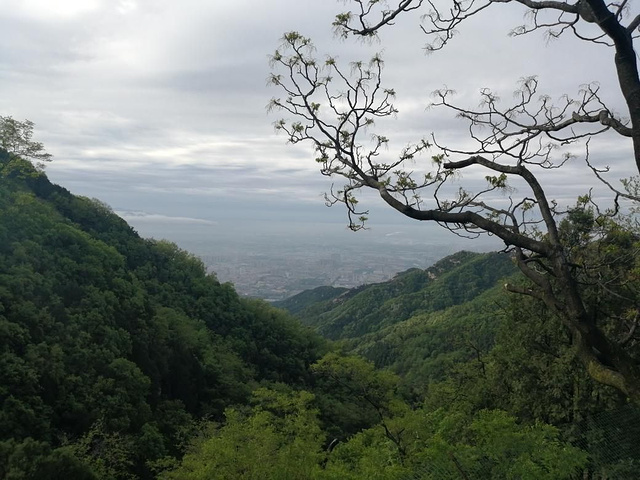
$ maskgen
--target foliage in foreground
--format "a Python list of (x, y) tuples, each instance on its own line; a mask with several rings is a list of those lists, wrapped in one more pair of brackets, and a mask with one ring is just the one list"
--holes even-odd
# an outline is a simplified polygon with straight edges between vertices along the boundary
[(255, 391), (257, 405), (244, 414), (236, 410), (227, 411), (225, 425), (214, 429), (207, 438), (199, 440), (185, 457), (179, 468), (160, 478), (194, 480), (238, 478), (243, 479), (378, 479), (382, 480), (412, 478), (440, 479), (478, 478), (544, 480), (569, 479), (576, 469), (586, 464), (586, 453), (559, 441), (557, 428), (539, 424), (528, 426), (518, 424), (513, 417), (500, 410), (483, 410), (470, 416), (441, 409), (433, 411), (417, 408), (387, 419), (384, 424), (363, 431), (336, 446), (327, 447), (318, 420), (318, 412), (311, 407), (312, 395), (306, 392), (284, 394), (266, 390)]

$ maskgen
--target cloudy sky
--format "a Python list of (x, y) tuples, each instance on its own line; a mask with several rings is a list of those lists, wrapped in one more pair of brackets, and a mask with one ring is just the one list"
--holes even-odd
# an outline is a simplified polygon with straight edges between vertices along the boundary
[[(456, 90), (459, 104), (477, 106), (479, 88), (489, 87), (508, 99), (522, 76), (539, 75), (541, 92), (557, 96), (563, 93), (575, 94), (581, 84), (598, 80), (606, 100), (623, 112), (612, 69), (612, 53), (608, 48), (582, 44), (569, 37), (548, 44), (542, 34), (510, 39), (509, 30), (523, 21), (525, 10), (516, 5), (498, 5), (464, 25), (448, 49), (426, 57), (423, 50), (425, 42), (416, 14), (399, 19), (395, 27), (384, 32), (379, 43), (370, 44), (333, 38), (331, 23), (335, 14), (349, 8), (348, 3), (323, 0), (0, 0), (0, 114), (36, 122), (36, 136), (55, 157), (46, 170), (51, 179), (75, 193), (102, 199), (136, 225), (142, 225), (142, 218), (164, 219), (174, 227), (190, 222), (241, 224), (271, 220), (285, 223), (327, 222), (344, 231), (345, 212), (325, 208), (321, 194), (330, 187), (330, 180), (319, 175), (309, 146), (287, 146), (285, 137), (275, 135), (272, 125), (277, 116), (268, 114), (265, 105), (278, 92), (267, 86), (268, 59), (285, 31), (297, 30), (315, 40), (319, 57), (329, 53), (344, 61), (367, 57), (376, 51), (382, 51), (386, 62), (385, 82), (398, 92), (399, 117), (384, 125), (384, 133), (392, 139), (389, 156), (410, 141), (434, 132), (446, 142), (465, 142), (465, 127), (448, 111), (426, 109), (433, 90), (447, 86)], [(592, 182), (579, 162), (547, 179), (550, 195), (569, 199), (583, 193)], [(631, 174), (628, 144), (611, 137), (591, 147), (600, 164), (615, 166), (614, 180)], [(413, 227), (366, 199), (374, 214), (370, 224), (398, 222), (408, 229)]]

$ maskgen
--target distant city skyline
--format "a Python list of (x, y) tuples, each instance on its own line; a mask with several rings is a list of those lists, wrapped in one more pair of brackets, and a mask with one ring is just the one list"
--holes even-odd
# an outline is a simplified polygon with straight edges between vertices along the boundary
[(388, 280), (399, 272), (412, 268), (426, 268), (441, 258), (461, 250), (486, 251), (500, 249), (501, 245), (496, 239), (486, 237), (474, 240), (461, 239), (434, 225), (394, 224), (377, 224), (368, 231), (350, 232), (344, 224), (315, 222), (297, 223), (266, 220), (249, 223), (234, 227), (224, 222), (192, 221), (179, 217), (168, 218), (157, 215), (141, 215), (137, 212), (116, 211), (144, 237), (171, 239), (183, 248), (201, 257), (210, 272), (215, 273), (220, 281), (233, 283), (240, 294), (275, 300), (284, 299), (303, 290), (325, 285), (351, 287)]

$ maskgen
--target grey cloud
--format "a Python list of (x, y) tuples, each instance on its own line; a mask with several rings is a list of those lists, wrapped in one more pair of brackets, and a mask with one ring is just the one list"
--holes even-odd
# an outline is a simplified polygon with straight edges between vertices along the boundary
[[(588, 61), (571, 61), (584, 53), (576, 44), (562, 40), (548, 46), (539, 35), (517, 39), (507, 38), (508, 29), (522, 22), (523, 9), (501, 5), (463, 26), (449, 48), (427, 57), (422, 53), (425, 40), (415, 17), (398, 19), (398, 25), (384, 32), (379, 45), (333, 39), (330, 25), (334, 14), (349, 7), (326, 0), (289, 0), (224, 2), (150, 0), (133, 2), (128, 10), (117, 2), (96, 2), (94, 8), (60, 19), (15, 14), (7, 9), (0, 13), (0, 32), (4, 44), (0, 56), (0, 114), (36, 121), (36, 135), (56, 157), (48, 170), (51, 178), (78, 193), (101, 198), (117, 208), (175, 217), (202, 218), (213, 222), (222, 217), (249, 221), (256, 218), (320, 218), (343, 223), (344, 211), (325, 208), (321, 193), (330, 189), (332, 180), (319, 176), (311, 145), (289, 146), (284, 137), (274, 135), (271, 123), (279, 116), (266, 114), (265, 105), (278, 91), (267, 87), (268, 55), (276, 49), (282, 32), (295, 29), (313, 38), (320, 58), (327, 54), (337, 55), (341, 62), (365, 58), (382, 49), (386, 64), (384, 83), (398, 91), (399, 118), (379, 123), (374, 130), (393, 139), (387, 155), (394, 156), (406, 144), (436, 132), (440, 140), (457, 145), (468, 144), (466, 125), (445, 109), (426, 109), (432, 91), (445, 85), (458, 91), (457, 100), (466, 107), (477, 107), (479, 87), (491, 87), (508, 103), (520, 77), (539, 73), (541, 90), (554, 96), (575, 92), (581, 83), (599, 79), (603, 86), (603, 94), (613, 108), (622, 109), (612, 76), (612, 53), (606, 49), (588, 49)], [(579, 158), (562, 171), (543, 176), (550, 196), (570, 200), (595, 182)], [(612, 165), (611, 179), (621, 178), (634, 172), (619, 165), (627, 152), (618, 139), (604, 139), (592, 143), (592, 159), (602, 166)], [(362, 194), (363, 205), (372, 210), (373, 221), (394, 223), (397, 216), (385, 209), (375, 195)], [(485, 182), (483, 171), (462, 178), (472, 188)], [(429, 152), (415, 163), (416, 172), (429, 169)]]
[(129, 211), (126, 210), (122, 211), (115, 211), (116, 214), (128, 221), (132, 221), (137, 223), (152, 222), (162, 222), (169, 223), (188, 224), (211, 225), (218, 225), (219, 222), (198, 218), (175, 216), (156, 214), (140, 211)]

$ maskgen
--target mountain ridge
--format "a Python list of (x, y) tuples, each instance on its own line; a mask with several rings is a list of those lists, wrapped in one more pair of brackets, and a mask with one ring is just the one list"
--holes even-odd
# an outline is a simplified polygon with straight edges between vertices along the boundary
[(480, 253), (461, 251), (440, 260), (425, 270), (413, 268), (399, 273), (389, 281), (366, 285), (347, 290), (324, 287), (303, 292), (286, 300), (273, 303), (279, 308), (283, 308), (296, 316), (306, 325), (316, 328), (319, 333), (333, 340), (360, 337), (388, 326), (408, 319), (417, 314), (441, 310), (471, 300), (484, 291), (494, 286), (496, 282), (515, 273), (515, 267), (508, 254), (494, 252), (490, 253)]
[(179, 457), (184, 439), (195, 435), (202, 419), (223, 420), (225, 409), (234, 404), (248, 404), (251, 393), (261, 384), (278, 383), (299, 387), (310, 383), (310, 367), (326, 350), (326, 343), (289, 316), (261, 301), (241, 299), (230, 284), (223, 284), (207, 272), (201, 260), (169, 242), (143, 239), (125, 222), (100, 201), (77, 196), (52, 183), (29, 163), (0, 149), (0, 478), (60, 478), (56, 472), (65, 472), (66, 478), (155, 478), (149, 462)]

